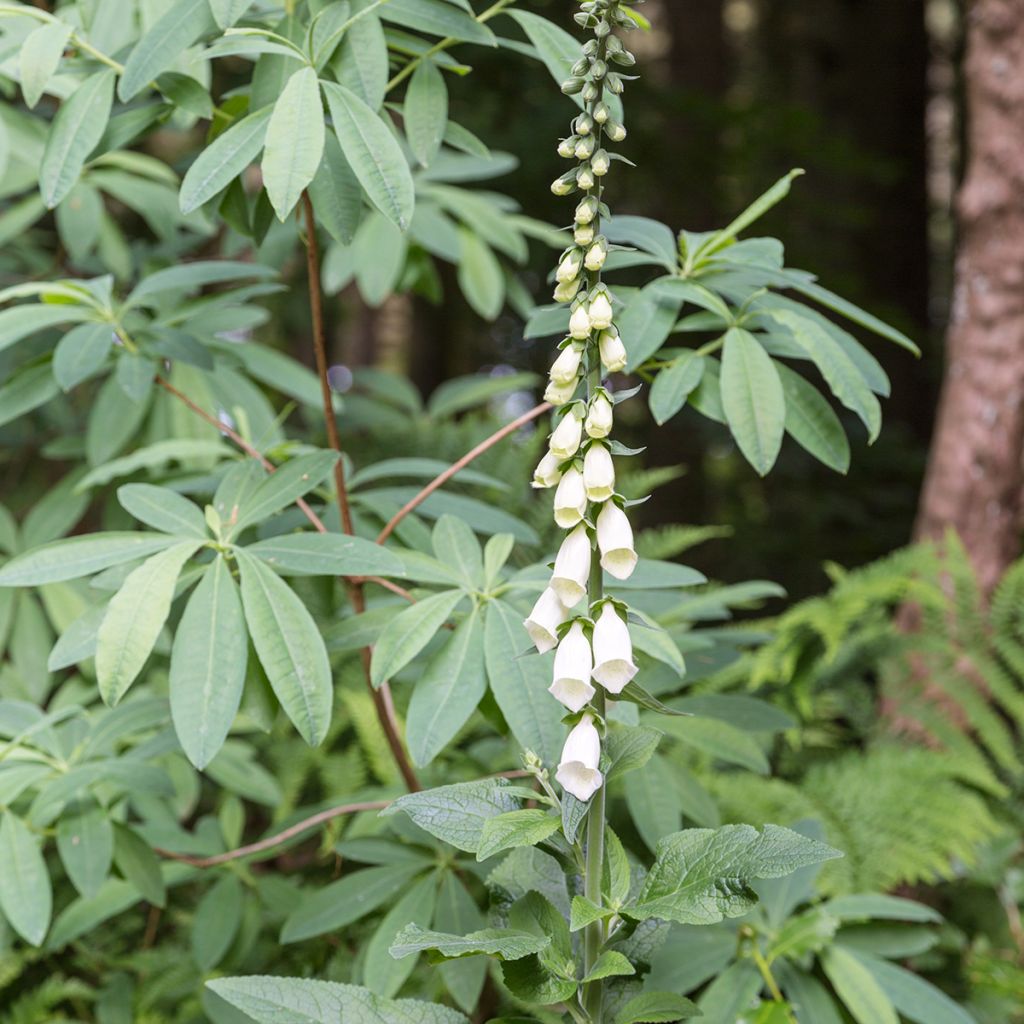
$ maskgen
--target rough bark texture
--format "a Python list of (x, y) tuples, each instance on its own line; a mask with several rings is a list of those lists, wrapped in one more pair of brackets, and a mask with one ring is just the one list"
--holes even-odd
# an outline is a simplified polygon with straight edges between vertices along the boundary
[(969, 5), (966, 80), (968, 166), (958, 202), (959, 241), (954, 299), (947, 343), (947, 367), (916, 531), (920, 538), (940, 536), (950, 526), (958, 531), (975, 564), (982, 585), (988, 592), (1020, 550), (1022, 487), (1024, 483), (1024, 205), (1024, 0), (975, 0)]

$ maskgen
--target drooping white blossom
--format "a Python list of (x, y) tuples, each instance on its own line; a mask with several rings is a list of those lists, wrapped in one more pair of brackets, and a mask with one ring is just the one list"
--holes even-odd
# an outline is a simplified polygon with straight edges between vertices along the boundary
[(531, 639), (539, 652), (543, 654), (555, 648), (557, 644), (557, 629), (567, 620), (568, 612), (553, 589), (549, 587), (540, 596), (524, 624)]
[(548, 691), (571, 712), (578, 712), (591, 700), (596, 691), (590, 681), (593, 668), (593, 662), (590, 644), (580, 623), (575, 622), (559, 645), (555, 656), (553, 681)]
[(567, 535), (562, 544), (556, 558), (552, 577), (549, 586), (553, 589), (565, 606), (570, 608), (576, 605), (586, 594), (592, 559), (592, 544), (585, 525), (580, 524)]
[(583, 351), (581, 347), (575, 344), (568, 344), (559, 354), (549, 372), (550, 379), (561, 384), (568, 384), (575, 381), (578, 377), (582, 359)]
[(593, 678), (612, 694), (619, 694), (639, 671), (633, 660), (632, 644), (626, 623), (609, 602), (604, 607), (595, 625), (593, 635), (593, 655), (594, 661)]
[(585, 423), (585, 430), (588, 436), (599, 439), (609, 436), (613, 426), (613, 404), (603, 392), (599, 392), (590, 403)]
[(592, 323), (591, 318), (586, 307), (582, 305), (573, 312), (570, 319), (569, 330), (571, 337), (577, 340), (586, 340), (590, 335), (592, 327)]
[(575, 414), (574, 408), (561, 417), (549, 440), (549, 450), (554, 456), (563, 461), (570, 459), (579, 449), (583, 435), (583, 424), (580, 418)]
[(591, 299), (588, 310), (588, 315), (592, 329), (604, 331), (611, 327), (613, 319), (613, 311), (610, 299), (606, 292), (599, 292)]
[(632, 575), (638, 560), (634, 545), (633, 532), (628, 518), (624, 511), (613, 501), (608, 501), (604, 505), (597, 519), (597, 537), (600, 554), (600, 564), (610, 574), (620, 580), (628, 579)]
[(544, 400), (555, 406), (561, 406), (566, 404), (574, 398), (578, 385), (578, 381), (574, 381), (568, 384), (559, 384), (551, 380), (544, 392)]
[(556, 272), (556, 280), (563, 283), (573, 280), (579, 275), (582, 263), (579, 251), (573, 250), (564, 256), (560, 262)]
[(584, 458), (583, 478), (586, 496), (593, 502), (604, 502), (615, 493), (615, 475), (614, 464), (609, 450), (603, 443), (595, 442), (590, 445)]
[(566, 530), (572, 528), (582, 521), (586, 513), (588, 501), (581, 472), (574, 465), (564, 473), (555, 493), (554, 506), (554, 517), (557, 524)]
[(603, 776), (599, 769), (600, 759), (600, 737), (591, 715), (585, 714), (570, 733), (565, 743), (555, 778), (563, 788), (581, 801), (588, 801), (603, 784)]
[(627, 366), (628, 357), (625, 347), (616, 329), (612, 328), (603, 331), (599, 338), (599, 348), (601, 361), (607, 372), (612, 373), (619, 372)]
[(532, 486), (537, 489), (546, 489), (556, 486), (562, 477), (561, 466), (561, 461), (549, 451), (543, 457), (534, 471)]

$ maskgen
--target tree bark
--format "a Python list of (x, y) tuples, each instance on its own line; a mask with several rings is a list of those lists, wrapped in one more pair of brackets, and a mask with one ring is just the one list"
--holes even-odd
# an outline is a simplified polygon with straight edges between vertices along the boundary
[(957, 205), (959, 238), (945, 377), (916, 529), (918, 539), (939, 537), (950, 527), (956, 529), (972, 558), (982, 586), (989, 593), (1020, 549), (1024, 445), (1024, 0), (973, 0), (968, 7), (968, 37), (965, 69), (968, 165)]

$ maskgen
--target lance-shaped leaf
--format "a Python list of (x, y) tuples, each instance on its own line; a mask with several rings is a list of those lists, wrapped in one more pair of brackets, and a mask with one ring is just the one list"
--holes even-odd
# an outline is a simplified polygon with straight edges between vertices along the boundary
[(335, 135), (330, 133), (325, 137), (324, 158), (308, 190), (318, 219), (336, 241), (346, 246), (352, 243), (361, 220), (363, 209), (363, 192), (358, 180)]
[(3, 866), (0, 876), (0, 908), (15, 932), (35, 947), (41, 945), (48, 929), (52, 910), (52, 892), (50, 880), (38, 840), (29, 830), (22, 820), (9, 811), (5, 811), (0, 822), (0, 862)]
[(114, 851), (114, 833), (110, 818), (106, 810), (93, 800), (61, 815), (57, 827), (57, 845), (61, 860), (74, 886), (86, 900), (96, 895), (109, 873)]
[(351, 576), (375, 575), (382, 576), (405, 576), (405, 568), (402, 561), (390, 550), (363, 538), (333, 533), (297, 533), (270, 538), (245, 547), (248, 553), (261, 559), (281, 575), (289, 576), (326, 575)]
[(57, 69), (66, 44), (71, 32), (71, 26), (59, 21), (53, 21), (44, 24), (32, 31), (23, 41), (19, 58), (21, 85), (26, 104), (30, 108), (34, 107), (41, 97), (49, 80)]
[(649, 398), (649, 406), (656, 421), (660, 426), (682, 409), (691, 393), (700, 383), (704, 370), (704, 358), (692, 350), (679, 357), (667, 368), (659, 372), (652, 386)]
[(304, 739), (313, 747), (324, 739), (331, 718), (333, 693), (330, 665), (319, 629), (306, 607), (289, 586), (260, 561), (239, 550), (238, 561), (241, 578), (241, 591), (247, 625), (262, 666), (280, 703)]
[(850, 446), (841, 422), (829, 403), (815, 387), (794, 371), (780, 363), (775, 365), (784, 389), (786, 406), (785, 423), (786, 431), (807, 451), (821, 462), (840, 473), (846, 473), (850, 463)]
[(410, 80), (404, 106), (405, 129), (412, 151), (422, 166), (427, 167), (437, 154), (444, 138), (448, 115), (448, 92), (443, 76), (433, 60), (425, 59), (419, 63)]
[(339, 457), (337, 453), (330, 451), (318, 451), (292, 459), (269, 476), (245, 499), (240, 508), (238, 521), (234, 525), (232, 532), (236, 534), (246, 527), (261, 521), (291, 504), (320, 484), (332, 470)]
[(110, 325), (89, 323), (83, 323), (72, 329), (58, 343), (54, 352), (52, 367), (54, 378), (64, 391), (68, 391), (97, 371), (104, 363), (113, 343), (113, 333)]
[(780, 450), (784, 433), (786, 407), (784, 391), (772, 360), (763, 347), (751, 333), (741, 328), (732, 328), (726, 334), (722, 361), (721, 384), (722, 401), (728, 425), (742, 453), (760, 475), (765, 476), (774, 464)]
[(750, 885), (752, 880), (782, 877), (802, 867), (843, 856), (840, 852), (826, 845), (779, 826), (767, 825), (760, 831), (748, 825), (731, 825), (716, 829), (690, 829), (666, 837), (657, 844), (657, 859), (634, 903), (623, 910), (623, 914), (638, 920), (656, 918), (685, 924), (704, 925), (743, 915), (757, 904), (757, 896)]
[(899, 1024), (899, 1015), (882, 986), (865, 964), (852, 953), (840, 945), (835, 945), (825, 950), (820, 959), (823, 970), (851, 1016), (859, 1024)]
[(534, 846), (551, 836), (561, 827), (560, 816), (541, 809), (523, 809), (509, 812), (484, 821), (476, 856), (480, 862), (505, 850), (526, 846)]
[(397, 959), (425, 951), (439, 953), (441, 958), (450, 959), (485, 954), (503, 960), (515, 960), (539, 952), (550, 944), (550, 939), (522, 931), (494, 928), (481, 930), (462, 936), (452, 935), (426, 930), (414, 924), (409, 924), (399, 932), (390, 949), (391, 956)]
[(374, 650), (371, 666), (371, 679), (374, 686), (378, 687), (408, 664), (429, 642), (444, 624), (466, 594), (460, 590), (451, 590), (432, 595), (405, 609), (395, 616), (383, 631)]
[(678, 1020), (694, 1018), (702, 1016), (702, 1012), (697, 1005), (685, 997), (668, 992), (645, 992), (628, 1001), (616, 1014), (613, 1024), (669, 1024)]
[(171, 658), (169, 687), (172, 718), (181, 745), (192, 764), (202, 771), (220, 749), (230, 729), (242, 698), (248, 658), (248, 638), (243, 610), (237, 587), (222, 555), (211, 565), (189, 599), (176, 632)]
[(110, 602), (97, 636), (96, 668), (98, 688), (105, 702), (111, 706), (116, 704), (135, 680), (142, 669), (168, 616), (177, 580), (183, 566), (199, 546), (197, 540), (178, 541), (174, 546), (151, 557), (130, 573)]
[(194, 536), (200, 539), (207, 539), (208, 532), (202, 511), (192, 502), (172, 490), (147, 484), (126, 484), (117, 489), (118, 503), (139, 521), (162, 532), (184, 536)]

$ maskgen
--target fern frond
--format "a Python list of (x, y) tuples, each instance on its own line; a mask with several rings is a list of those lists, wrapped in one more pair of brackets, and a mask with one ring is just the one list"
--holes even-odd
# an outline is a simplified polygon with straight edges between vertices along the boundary
[(723, 526), (687, 526), (679, 523), (641, 531), (636, 537), (636, 548), (640, 556), (644, 558), (667, 560), (674, 558), (692, 548), (710, 540), (726, 538), (732, 535), (733, 531), (731, 527)]

